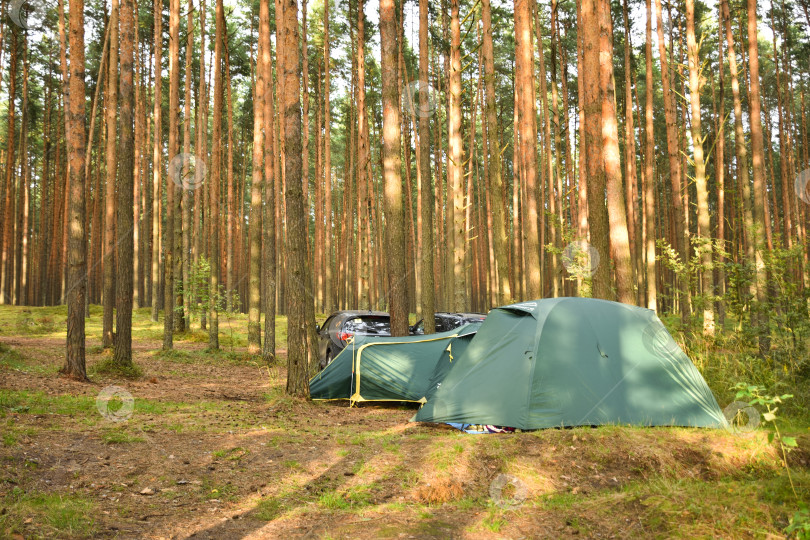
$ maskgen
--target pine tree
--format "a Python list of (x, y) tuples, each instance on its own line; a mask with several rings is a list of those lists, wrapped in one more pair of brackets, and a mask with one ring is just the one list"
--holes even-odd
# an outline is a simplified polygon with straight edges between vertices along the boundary
[(289, 297), (288, 308), (288, 372), (286, 389), (287, 394), (299, 397), (309, 397), (308, 381), (306, 301), (306, 258), (307, 254), (306, 225), (302, 185), (301, 120), (297, 4), (296, 0), (283, 0), (280, 19), (282, 26), (280, 45), (283, 49), (281, 69), (284, 90), (282, 106), (286, 155), (285, 166), (287, 185), (285, 199), (289, 220), (285, 247), (288, 265), (287, 272), (289, 277), (287, 284)]
[(133, 297), (133, 254), (134, 246), (132, 232), (134, 218), (133, 211), (134, 183), (134, 73), (133, 66), (135, 50), (137, 25), (133, 0), (122, 0), (121, 6), (120, 23), (121, 28), (120, 91), (121, 106), (120, 129), (121, 158), (118, 191), (118, 210), (117, 229), (119, 233), (116, 251), (117, 268), (116, 277), (116, 330), (114, 348), (114, 360), (117, 365), (128, 368), (132, 363), (132, 319)]
[[(85, 201), (85, 81), (84, 0), (73, 0), (69, 7), (70, 18), (69, 35), (70, 61), (69, 94), (64, 97), (67, 104), (66, 124), (69, 155), (68, 241), (67, 298), (68, 307), (66, 363), (61, 373), (78, 380), (86, 380), (85, 353), (85, 296), (87, 292), (87, 264), (86, 260)], [(6, 234), (9, 239), (8, 222)]]
[(118, 0), (113, 0), (109, 22), (110, 28), (110, 40), (108, 70), (106, 85), (105, 103), (107, 136), (106, 147), (105, 221), (104, 263), (103, 280), (104, 287), (103, 298), (103, 320), (102, 345), (106, 348), (112, 347), (113, 341), (113, 312), (115, 305), (115, 277), (116, 271), (114, 262), (115, 238), (113, 233), (115, 229), (116, 189), (118, 163), (117, 148), (117, 118), (118, 82), (119, 59), (118, 55), (119, 29), (119, 12)]
[(408, 323), (407, 282), (402, 276), (402, 270), (405, 266), (405, 236), (403, 220), (403, 202), (400, 151), (401, 128), (400, 105), (398, 90), (398, 48), (396, 12), (393, 0), (380, 0), (381, 59), (383, 110), (383, 161), (384, 195), (386, 227), (385, 231), (388, 266), (388, 285), (386, 289), (391, 319), (391, 336), (408, 336)]

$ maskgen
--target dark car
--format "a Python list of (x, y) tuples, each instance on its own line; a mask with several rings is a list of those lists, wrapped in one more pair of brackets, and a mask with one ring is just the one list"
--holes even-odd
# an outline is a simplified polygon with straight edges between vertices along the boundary
[(486, 318), (486, 314), (474, 313), (453, 313), (441, 312), (435, 314), (436, 332), (442, 332), (449, 331), (469, 323), (476, 322), (483, 322)]
[[(322, 325), (318, 327), (319, 349), (319, 364), (321, 369), (325, 368), (347, 345), (353, 336), (360, 335), (390, 336), (390, 316), (387, 312), (369, 311), (338, 311), (331, 314)], [(475, 313), (454, 313), (440, 312), (435, 314), (436, 328), (437, 332), (449, 331), (471, 322), (479, 322), (485, 319), (487, 315)], [(419, 321), (411, 327), (409, 333), (413, 335), (424, 334), (423, 322)]]
[[(476, 313), (463, 313), (437, 312), (435, 315), (435, 332), (446, 332), (462, 326), (469, 323), (476, 322), (483, 322), (486, 318), (486, 314)], [(420, 321), (413, 326), (413, 334), (424, 334), (424, 321)]]
[(331, 314), (317, 330), (319, 339), (319, 356), (321, 369), (325, 368), (346, 346), (351, 338), (356, 335), (371, 335), (390, 336), (390, 317), (388, 313), (375, 311), (339, 311)]

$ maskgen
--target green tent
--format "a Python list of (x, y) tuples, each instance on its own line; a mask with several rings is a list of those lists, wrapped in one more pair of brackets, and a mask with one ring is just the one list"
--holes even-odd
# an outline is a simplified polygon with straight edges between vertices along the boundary
[(461, 352), (482, 323), (470, 323), (454, 330), (437, 334), (400, 337), (358, 336), (322, 371), (310, 380), (310, 396), (314, 400), (348, 399), (353, 403), (361, 401), (400, 401), (423, 402), (428, 388), (443, 377), (455, 356)]
[(426, 403), (415, 415), (413, 421), (492, 425), (528, 429), (584, 425), (619, 424), (659, 426), (723, 427), (726, 421), (713, 395), (699, 372), (673, 339), (652, 310), (607, 301), (583, 298), (555, 298), (517, 304), (493, 309), (464, 352), (457, 357), (441, 381), (435, 380), (428, 390)]

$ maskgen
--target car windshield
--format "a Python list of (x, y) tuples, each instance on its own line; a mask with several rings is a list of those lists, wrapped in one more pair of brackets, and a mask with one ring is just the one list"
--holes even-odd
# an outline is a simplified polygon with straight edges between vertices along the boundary
[(350, 319), (344, 323), (343, 331), (348, 333), (364, 335), (390, 335), (390, 319), (381, 317), (361, 317)]

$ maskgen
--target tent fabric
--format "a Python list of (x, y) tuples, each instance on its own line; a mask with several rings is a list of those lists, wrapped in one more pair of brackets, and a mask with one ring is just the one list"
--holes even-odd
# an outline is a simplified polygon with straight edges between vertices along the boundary
[(521, 429), (610, 424), (661, 426), (724, 427), (726, 421), (714, 397), (699, 372), (673, 339), (652, 310), (607, 301), (583, 298), (554, 298), (522, 303), (493, 309), (465, 350), (452, 364), (440, 384), (429, 392), (427, 402), (414, 416), (415, 421), (508, 426)]
[(481, 323), (471, 323), (451, 331), (427, 335), (398, 337), (358, 336), (322, 371), (310, 380), (310, 395), (313, 400), (348, 399), (353, 403), (363, 401), (401, 401), (424, 402), (430, 383), (446, 370), (445, 365), (452, 362), (451, 358), (477, 330)]

